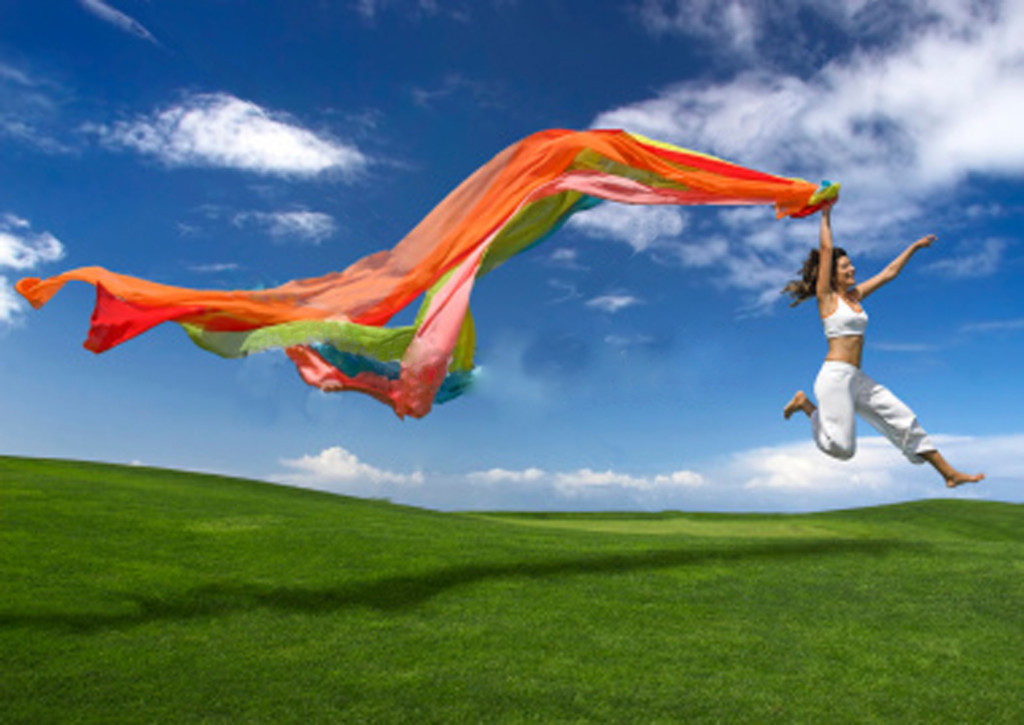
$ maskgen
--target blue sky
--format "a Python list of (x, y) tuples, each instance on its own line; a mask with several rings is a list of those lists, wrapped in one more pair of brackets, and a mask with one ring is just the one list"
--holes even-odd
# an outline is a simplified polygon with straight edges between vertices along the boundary
[[(532, 0), (343, 0), (332, 2), (151, 0), (0, 0), (0, 453), (124, 462), (236, 474), (437, 508), (765, 510), (804, 511), (949, 495), (1024, 502), (1024, 296), (1021, 233), (1024, 208), (1024, 2), (941, 0), (759, 3), (740, 0)], [(204, 288), (253, 288), (333, 271), (397, 241), (455, 185), (504, 147), (535, 131), (551, 127), (625, 129), (778, 174), (843, 183), (834, 229), (865, 279), (920, 235), (936, 233), (940, 241), (916, 257), (898, 281), (873, 297), (865, 369), (909, 403), (952, 463), (989, 474), (985, 484), (949, 494), (927, 467), (912, 467), (862, 423), (860, 451), (852, 462), (834, 462), (815, 450), (805, 420), (782, 421), (781, 408), (797, 388), (810, 389), (826, 347), (813, 306), (788, 309), (778, 292), (816, 241), (818, 219), (775, 221), (769, 209), (645, 208), (607, 204), (577, 216), (557, 236), (488, 276), (474, 291), (481, 371), (477, 389), (420, 420), (400, 421), (385, 407), (356, 394), (328, 395), (304, 386), (281, 353), (224, 361), (193, 347), (179, 328), (168, 324), (99, 357), (82, 349), (94, 290), (74, 283), (35, 313), (12, 292), (14, 280), (92, 264), (170, 284)]]

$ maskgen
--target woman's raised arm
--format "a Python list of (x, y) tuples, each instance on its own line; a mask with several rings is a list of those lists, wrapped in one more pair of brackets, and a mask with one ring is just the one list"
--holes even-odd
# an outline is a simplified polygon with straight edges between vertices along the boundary
[(857, 285), (857, 291), (860, 298), (865, 298), (884, 285), (890, 282), (896, 278), (913, 255), (920, 249), (930, 246), (936, 239), (936, 235), (928, 235), (917, 240), (911, 244), (879, 273), (866, 281)]
[(819, 247), (819, 254), (818, 273), (816, 285), (816, 293), (820, 309), (825, 315), (825, 308), (830, 306), (833, 291), (832, 286), (832, 278), (833, 240), (831, 226), (831, 215), (832, 205), (827, 205), (820, 211), (821, 221)]

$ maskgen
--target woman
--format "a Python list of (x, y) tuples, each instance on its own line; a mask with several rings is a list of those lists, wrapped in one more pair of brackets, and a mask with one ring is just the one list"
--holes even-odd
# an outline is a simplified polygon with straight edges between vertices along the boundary
[[(833, 246), (831, 226), (831, 204), (821, 211), (820, 249), (812, 251), (802, 268), (802, 279), (791, 281), (783, 291), (793, 297), (792, 307), (816, 295), (829, 349), (813, 389), (819, 406), (811, 402), (803, 391), (798, 391), (783, 410), (786, 420), (800, 409), (810, 418), (816, 443), (821, 450), (838, 459), (847, 460), (853, 456), (856, 446), (854, 415), (858, 414), (896, 445), (911, 462), (917, 464), (927, 461), (937, 470), (950, 488), (982, 480), (985, 476), (966, 474), (952, 467), (931, 443), (911, 410), (888, 390), (864, 374), (860, 368), (864, 344), (864, 333), (868, 318), (862, 306), (863, 300), (896, 277), (916, 251), (929, 246), (936, 240), (934, 235), (923, 237), (912, 244), (877, 275), (858, 285), (855, 281), (855, 268), (844, 250)], [(830, 275), (820, 274), (818, 270), (832, 270)]]

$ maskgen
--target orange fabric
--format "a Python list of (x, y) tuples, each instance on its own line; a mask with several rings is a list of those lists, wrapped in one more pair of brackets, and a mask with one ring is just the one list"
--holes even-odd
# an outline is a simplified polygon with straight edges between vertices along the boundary
[[(195, 324), (214, 331), (239, 331), (304, 319), (342, 319), (369, 325), (382, 325), (472, 251), (476, 245), (497, 229), (532, 191), (560, 176), (581, 151), (589, 149), (625, 166), (650, 170), (693, 191), (680, 194), (674, 203), (775, 203), (779, 217), (804, 212), (817, 187), (805, 181), (764, 175), (747, 178), (722, 174), (722, 168), (743, 169), (715, 159), (715, 170), (681, 167), (667, 161), (664, 153), (623, 131), (586, 131), (548, 130), (532, 135), (502, 152), (472, 175), (436, 207), (395, 248), (366, 256), (345, 270), (320, 277), (293, 281), (269, 290), (252, 291), (195, 290), (164, 285), (116, 273), (97, 267), (84, 267), (46, 279), (27, 278), (18, 282), (17, 289), (35, 308), (43, 306), (67, 281), (76, 280), (104, 286), (113, 296), (140, 307), (172, 306), (202, 308), (175, 318), (179, 322)], [(693, 156), (695, 165), (703, 157)]]
[[(777, 177), (621, 131), (603, 130), (580, 132), (553, 130), (539, 132), (502, 151), (456, 188), (394, 248), (369, 255), (342, 271), (258, 291), (197, 290), (159, 284), (93, 267), (80, 268), (47, 279), (25, 278), (16, 287), (35, 308), (43, 305), (69, 280), (83, 281), (97, 286), (97, 300), (86, 348), (101, 352), (169, 320), (188, 326), (191, 336), (206, 335), (204, 349), (233, 357), (243, 346), (223, 339), (265, 335), (265, 328), (302, 321), (309, 337), (297, 345), (294, 336), (280, 342), (306, 382), (325, 390), (357, 390), (391, 406), (399, 416), (426, 416), (452, 373), (462, 376), (450, 390), (462, 391), (472, 366), (473, 326), (467, 327), (470, 295), (476, 278), (549, 235), (572, 214), (603, 199), (634, 204), (774, 204), (779, 217), (807, 216), (837, 196), (839, 186), (818, 187), (800, 179)], [(363, 346), (368, 328), (384, 326), (395, 313), (429, 290), (411, 342), (402, 350), (399, 372), (373, 366), (337, 368), (329, 360), (336, 359), (313, 330), (325, 320), (343, 321), (350, 338), (332, 340), (335, 352), (350, 343), (368, 356), (396, 354), (392, 345), (379, 335), (376, 352)]]

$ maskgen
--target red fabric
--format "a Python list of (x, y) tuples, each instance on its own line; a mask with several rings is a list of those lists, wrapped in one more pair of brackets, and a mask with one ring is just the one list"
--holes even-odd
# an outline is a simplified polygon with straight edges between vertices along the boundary
[(90, 332), (83, 347), (97, 354), (105, 351), (164, 322), (175, 320), (187, 315), (201, 313), (204, 308), (197, 306), (162, 306), (149, 307), (124, 301), (113, 295), (101, 284), (96, 284), (97, 299), (91, 320)]

